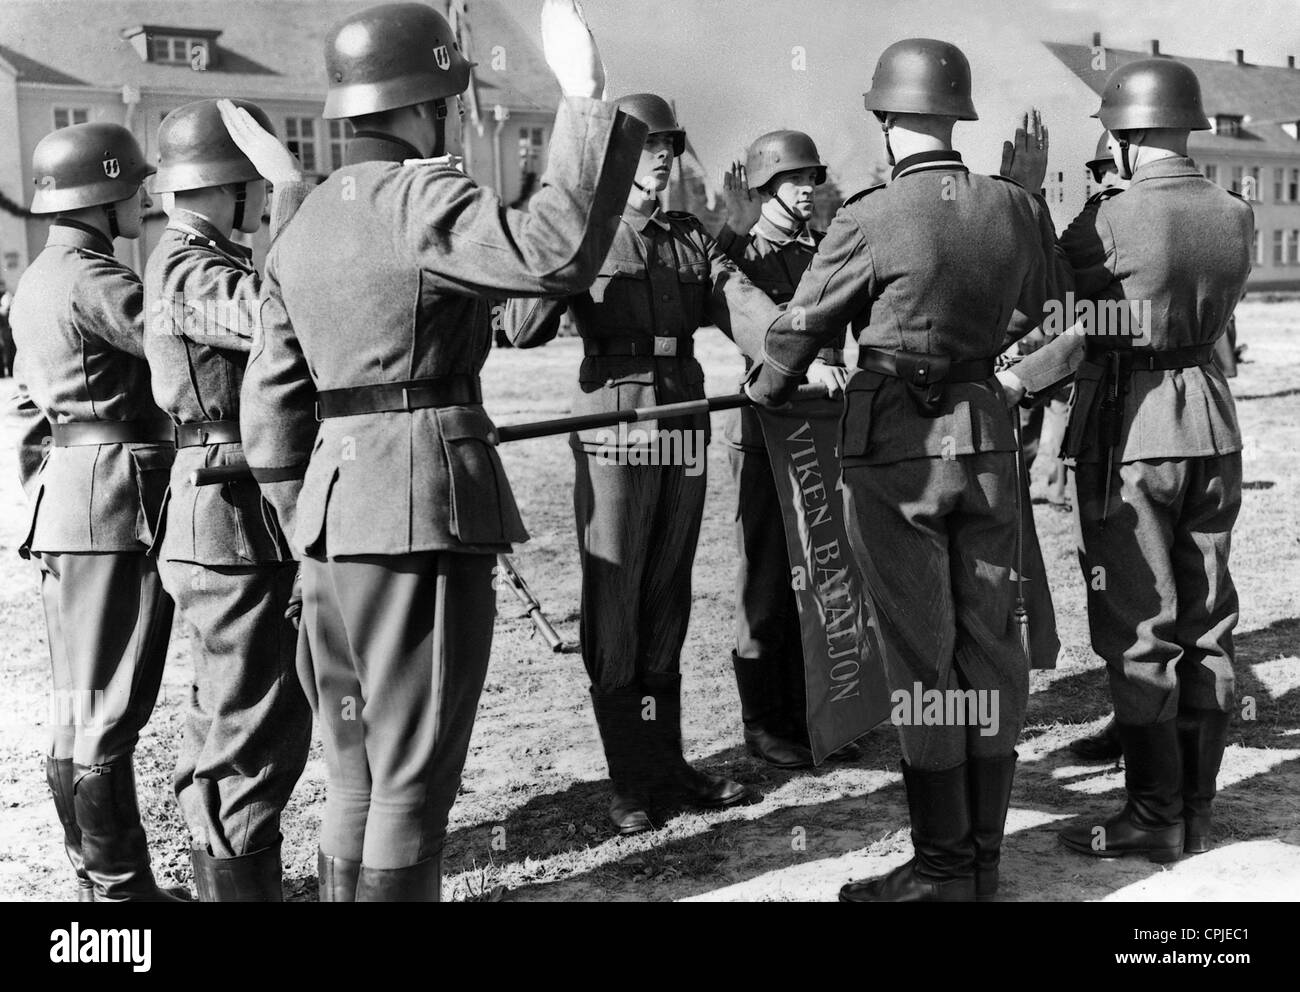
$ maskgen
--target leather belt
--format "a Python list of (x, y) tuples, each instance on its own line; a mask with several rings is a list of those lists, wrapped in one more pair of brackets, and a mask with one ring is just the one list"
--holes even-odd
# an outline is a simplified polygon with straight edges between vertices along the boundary
[(120, 421), (89, 421), (51, 424), (51, 431), (54, 447), (87, 446), (105, 444), (150, 443), (174, 443), (174, 434), (170, 422)]
[(845, 357), (844, 349), (836, 348), (823, 348), (817, 354), (817, 358), (829, 364), (843, 366)]
[(948, 383), (981, 382), (995, 374), (995, 358), (960, 361), (953, 361), (946, 356), (915, 352), (868, 347), (860, 350), (858, 358), (858, 368), (902, 379), (916, 386), (923, 387)]
[(180, 424), (175, 427), (175, 444), (178, 449), (224, 443), (240, 443), (241, 439), (238, 420), (222, 420)]
[(1121, 349), (1100, 347), (1089, 341), (1085, 350), (1085, 357), (1090, 361), (1104, 365), (1111, 355), (1119, 355), (1121, 372), (1142, 371), (1166, 371), (1206, 365), (1212, 361), (1214, 348), (1212, 344), (1157, 351), (1146, 349)]
[(408, 412), (419, 409), (480, 404), (482, 400), (480, 383), (477, 376), (461, 374), (387, 383), (380, 383), (320, 391), (317, 401), (317, 416), (319, 420), (386, 412)]
[(693, 340), (689, 338), (665, 337), (652, 338), (583, 338), (585, 356), (615, 356), (677, 358), (693, 358)]

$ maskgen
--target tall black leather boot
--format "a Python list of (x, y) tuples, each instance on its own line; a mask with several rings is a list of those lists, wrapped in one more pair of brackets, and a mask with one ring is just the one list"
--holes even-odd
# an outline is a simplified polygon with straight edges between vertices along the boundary
[(972, 829), (976, 863), (976, 895), (979, 900), (991, 899), (998, 892), (1000, 854), (1018, 754), (1014, 751), (1010, 755), (995, 757), (969, 757), (967, 763)]
[(1060, 833), (1062, 843), (1075, 852), (1102, 858), (1111, 858), (1140, 853), (1156, 864), (1175, 861), (1182, 855), (1185, 836), (1182, 799), (1183, 771), (1176, 720), (1171, 719), (1158, 724), (1143, 726), (1118, 725), (1124, 753), (1127, 802), (1121, 811), (1103, 822), (1085, 822), (1066, 827)]
[(655, 758), (652, 728), (641, 717), (642, 693), (633, 687), (610, 691), (602, 690), (593, 685), (590, 690), (597, 723), (609, 770), (612, 792), (608, 815), (620, 835), (630, 835), (655, 829), (649, 813), (652, 796), (653, 777), (652, 764)]
[(441, 854), (411, 866), (394, 869), (375, 869), (362, 865), (358, 878), (355, 902), (441, 902)]
[(655, 721), (647, 722), (657, 743), (657, 779), (666, 794), (682, 798), (690, 805), (705, 808), (723, 808), (751, 801), (755, 798), (752, 792), (742, 784), (724, 777), (698, 771), (687, 762), (682, 753), (680, 688), (681, 675), (657, 673), (645, 675), (643, 682), (646, 690), (655, 700)]
[(1185, 828), (1184, 853), (1191, 854), (1205, 853), (1212, 848), (1212, 803), (1217, 791), (1217, 778), (1226, 744), (1230, 715), (1218, 710), (1190, 710), (1179, 715), (1177, 722), (1183, 760), (1183, 817)]
[(975, 856), (966, 763), (941, 771), (918, 771), (901, 762), (909, 806), (914, 857), (882, 878), (846, 884), (839, 892), (839, 902), (967, 902), (976, 899)]
[(182, 888), (161, 889), (156, 883), (151, 870), (147, 841), (138, 810), (132, 757), (129, 753), (111, 762), (90, 766), (75, 764), (74, 806), (77, 823), (82, 833), (82, 849), (86, 871), (95, 886), (94, 902), (140, 901), (149, 902), (191, 902), (190, 894)]
[(74, 766), (71, 758), (59, 759), (47, 755), (45, 767), (47, 782), (54, 800), (58, 817), (64, 831), (65, 849), (78, 880), (76, 901), (94, 901), (94, 886), (85, 869), (82, 847), (82, 835), (76, 821), (74, 803)]
[(318, 896), (320, 902), (355, 902), (361, 866), (361, 862), (328, 855), (318, 849)]
[(1069, 745), (1069, 750), (1080, 759), (1090, 761), (1117, 761), (1123, 753), (1116, 720), (1113, 713), (1106, 725), (1098, 733), (1074, 740)]
[(199, 902), (283, 902), (281, 851), (282, 837), (272, 846), (235, 858), (216, 858), (206, 851), (196, 848), (190, 850)]
[(789, 722), (785, 709), (784, 665), (778, 658), (742, 659), (733, 651), (732, 660), (741, 704), (745, 745), (748, 753), (774, 767), (786, 769), (806, 768), (812, 766), (812, 755), (810, 749), (789, 738)]

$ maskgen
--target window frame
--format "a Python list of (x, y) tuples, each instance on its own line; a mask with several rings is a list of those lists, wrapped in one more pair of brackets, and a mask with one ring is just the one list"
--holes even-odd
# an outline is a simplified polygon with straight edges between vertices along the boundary
[[(51, 108), (51, 118), (54, 131), (78, 124), (88, 123), (90, 119), (90, 108), (82, 106), (56, 105)], [(62, 125), (58, 123), (60, 113), (67, 114), (67, 121)], [(79, 115), (81, 119), (76, 119)]]
[[(284, 122), (285, 146), (296, 156), (305, 173), (317, 174), (320, 160), (319, 135), (316, 126), (317, 118), (299, 115), (285, 115)], [(301, 130), (304, 123), (310, 131), (310, 136), (304, 137)], [(304, 154), (304, 150), (309, 148), (310, 156)]]

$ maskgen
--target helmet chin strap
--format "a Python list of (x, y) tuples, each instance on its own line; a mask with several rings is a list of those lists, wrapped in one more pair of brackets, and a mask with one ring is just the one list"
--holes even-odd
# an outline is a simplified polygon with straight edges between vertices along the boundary
[(235, 205), (233, 219), (233, 228), (236, 232), (240, 230), (244, 221), (247, 196), (247, 182), (241, 183), (235, 194)]
[(794, 230), (796, 234), (802, 231), (807, 225), (807, 221), (799, 214), (792, 209), (781, 197), (778, 193), (772, 192), (772, 199), (795, 225)]
[(104, 209), (108, 222), (110, 240), (116, 240), (120, 235), (120, 229), (117, 221), (116, 206), (112, 203), (104, 205)]
[(435, 136), (434, 145), (431, 157), (436, 158), (446, 155), (446, 123), (448, 115), (448, 100), (440, 99), (435, 102), (435, 113), (434, 120)]
[(1130, 142), (1127, 137), (1117, 134), (1116, 137), (1121, 152), (1120, 177), (1126, 180), (1131, 179), (1133, 174), (1133, 166), (1130, 159)]
[(892, 126), (887, 119), (887, 115), (877, 111), (875, 113), (880, 124), (884, 138), (888, 164), (892, 167), (897, 164), (896, 158), (892, 149), (890, 138), (890, 131)]

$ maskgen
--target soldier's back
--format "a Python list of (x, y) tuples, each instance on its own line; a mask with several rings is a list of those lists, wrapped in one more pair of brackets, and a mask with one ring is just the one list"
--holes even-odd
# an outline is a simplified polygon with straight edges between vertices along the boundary
[(869, 244), (874, 296), (860, 344), (947, 355), (962, 360), (996, 356), (1027, 283), (1043, 278), (1041, 223), (1033, 198), (1012, 180), (975, 174), (962, 169), (936, 169), (902, 175), (885, 187), (849, 201), (844, 208), (862, 229)]

